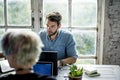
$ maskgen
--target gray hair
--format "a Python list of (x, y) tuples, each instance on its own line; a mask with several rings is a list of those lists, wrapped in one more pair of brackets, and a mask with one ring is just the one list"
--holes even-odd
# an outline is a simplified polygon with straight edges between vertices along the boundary
[(1, 41), (2, 42), (1, 47), (2, 47), (3, 55), (11, 55), (15, 54), (16, 56), (16, 61), (18, 65), (28, 65), (35, 64), (38, 60), (41, 52), (41, 48), (43, 45), (40, 38), (35, 32), (31, 31), (8, 31), (10, 32), (6, 32), (3, 37)]

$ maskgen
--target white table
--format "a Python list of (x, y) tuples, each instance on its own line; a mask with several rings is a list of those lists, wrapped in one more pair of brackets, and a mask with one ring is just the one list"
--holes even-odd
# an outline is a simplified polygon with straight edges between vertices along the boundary
[[(116, 65), (77, 65), (84, 68), (93, 68), (97, 69), (97, 70), (100, 74), (100, 76), (93, 77), (89, 77), (84, 73), (83, 72), (82, 80), (120, 80), (120, 66)], [(56, 76), (56, 79), (59, 80), (68, 80), (68, 78), (69, 66), (66, 66), (62, 68), (58, 71), (58, 76)]]
[[(93, 68), (97, 69), (97, 70), (100, 74), (100, 76), (94, 77), (89, 77), (83, 72), (82, 80), (120, 80), (120, 66), (116, 65), (76, 65), (79, 67), (83, 67), (83, 69), (88, 68)], [(57, 80), (68, 80), (68, 74), (70, 66), (66, 66), (58, 70), (58, 75), (56, 77)], [(9, 74), (15, 74), (15, 72), (11, 72), (4, 74), (0, 74), (0, 76), (3, 76)]]

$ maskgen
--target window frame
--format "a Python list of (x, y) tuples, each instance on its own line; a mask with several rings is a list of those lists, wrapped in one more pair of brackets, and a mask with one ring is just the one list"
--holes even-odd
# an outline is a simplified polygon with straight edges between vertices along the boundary
[[(5, 24), (1, 25), (0, 26), (1, 29), (5, 29), (5, 31), (8, 31), (6, 30), (10, 28), (12, 29), (16, 28), (14, 29), (20, 28), (27, 29), (32, 29), (33, 27), (33, 25), (31, 24), (28, 26), (24, 25), (26, 26), (22, 25), (22, 26), (17, 25), (15, 26), (16, 25), (11, 26), (13, 25), (8, 25), (8, 22), (7, 15), (8, 17), (7, 13), (8, 15), (7, 7), (8, 9), (7, 0), (3, 0), (4, 9), (3, 7), (4, 11), (3, 9), (4, 17), (3, 15), (4, 19), (4, 23)], [(32, 2), (32, 0), (31, 0), (31, 4)], [(32, 9), (32, 6), (31, 7)], [(32, 13), (31, 12), (31, 14), (32, 14)], [(31, 16), (32, 18), (32, 15)], [(32, 21), (31, 22), (32, 24)], [(18, 27), (16, 27), (16, 26), (17, 26)]]
[[(79, 27), (72, 27), (72, 16), (71, 18), (72, 14), (72, 0), (68, 0), (68, 17), (69, 15), (68, 20), (68, 27), (63, 27), (61, 28), (69, 30), (71, 31), (72, 29), (85, 30), (96, 30), (97, 32), (96, 36), (97, 34), (96, 43), (97, 41), (96, 47), (96, 56), (80, 56), (77, 58), (82, 59), (95, 59), (96, 61), (95, 65), (96, 64), (102, 64), (103, 54), (102, 56), (103, 52), (103, 37), (104, 33), (103, 35), (104, 31), (103, 33), (104, 29), (103, 31), (104, 27), (103, 28), (104, 24), (103, 26), (104, 22), (104, 17), (105, 11), (104, 13), (105, 5), (105, 0), (97, 0), (97, 8), (98, 6), (97, 11), (97, 28), (95, 27), (90, 28), (90, 27), (81, 28)], [(44, 28), (43, 25), (43, 0), (31, 0), (31, 20), (32, 22), (30, 26), (16, 26), (18, 27), (12, 26), (8, 26), (7, 23), (7, 0), (4, 0), (4, 17), (5, 25), (0, 25), (1, 30), (2, 29), (5, 29), (5, 31), (10, 28), (18, 28), (31, 29), (37, 33), (42, 29)]]
[[(85, 27), (83, 28), (83, 27), (81, 28), (81, 27), (72, 27), (72, 0), (68, 0), (68, 27), (61, 27), (62, 29), (66, 29), (70, 31), (72, 31), (73, 29), (77, 29), (77, 30), (96, 30), (97, 31), (97, 34), (96, 35), (97, 37), (96, 37), (96, 42), (98, 42), (98, 37), (99, 35), (98, 35), (98, 26), (96, 25), (97, 27)], [(98, 44), (96, 43), (96, 53), (95, 56), (88, 55), (88, 56), (78, 56), (78, 59), (95, 59), (95, 64), (99, 64), (98, 49), (97, 47)], [(98, 2), (99, 0), (97, 0), (97, 9), (99, 9), (100, 6), (98, 4), (99, 2)], [(41, 5), (42, 9), (41, 11), (43, 11), (43, 5)], [(98, 11), (97, 11), (97, 20), (98, 20)], [(43, 3), (43, 0), (41, 0), (41, 3)], [(97, 22), (96, 24), (98, 24), (98, 21), (96, 21)], [(42, 30), (44, 27), (41, 27)], [(43, 16), (42, 16), (43, 19)], [(42, 12), (43, 13), (43, 12)], [(43, 26), (43, 25), (42, 26)]]

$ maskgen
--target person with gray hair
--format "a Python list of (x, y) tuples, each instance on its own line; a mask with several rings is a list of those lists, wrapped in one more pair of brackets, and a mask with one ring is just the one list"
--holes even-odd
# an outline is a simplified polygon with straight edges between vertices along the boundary
[(56, 80), (50, 76), (40, 75), (37, 74), (32, 70), (34, 63), (35, 65), (38, 60), (41, 52), (41, 47), (42, 49), (43, 45), (40, 38), (39, 37), (35, 32), (31, 31), (9, 31), (5, 33), (1, 41), (1, 45), (3, 54), (6, 58), (8, 61), (10, 65), (10, 67), (15, 68), (15, 70), (16, 74), (12, 75), (8, 75), (3, 77), (0, 77), (0, 80), (13, 80), (17, 79), (24, 80), (30, 80), (28, 79), (33, 80)]

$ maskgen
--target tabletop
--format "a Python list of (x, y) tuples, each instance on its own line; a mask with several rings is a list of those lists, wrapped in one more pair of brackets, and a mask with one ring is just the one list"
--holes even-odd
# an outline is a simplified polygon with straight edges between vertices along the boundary
[[(85, 74), (85, 70), (83, 73), (82, 80), (120, 80), (120, 66), (118, 65), (78, 65), (76, 66), (83, 67), (83, 69), (88, 68), (95, 68), (97, 71), (98, 72), (100, 73), (100, 76), (90, 77)], [(57, 80), (68, 80), (68, 74), (70, 66), (64, 66), (66, 67), (62, 67), (62, 68), (58, 70), (58, 75), (56, 77)]]
[[(83, 67), (83, 77), (82, 75), (82, 80), (120, 80), (120, 66), (118, 65), (76, 65), (79, 67)], [(53, 76), (58, 80), (68, 80), (68, 75), (70, 67), (70, 65), (66, 66), (65, 66), (59, 69), (58, 70), (58, 75), (57, 76)], [(100, 76), (90, 77), (85, 74), (85, 70), (84, 69), (87, 69), (85, 68), (89, 69), (93, 68), (97, 70), (98, 73), (100, 73)], [(2, 74), (0, 74), (0, 76), (9, 75), (7, 74), (12, 74), (12, 73), (15, 74), (15, 72), (9, 72), (11, 73)]]

